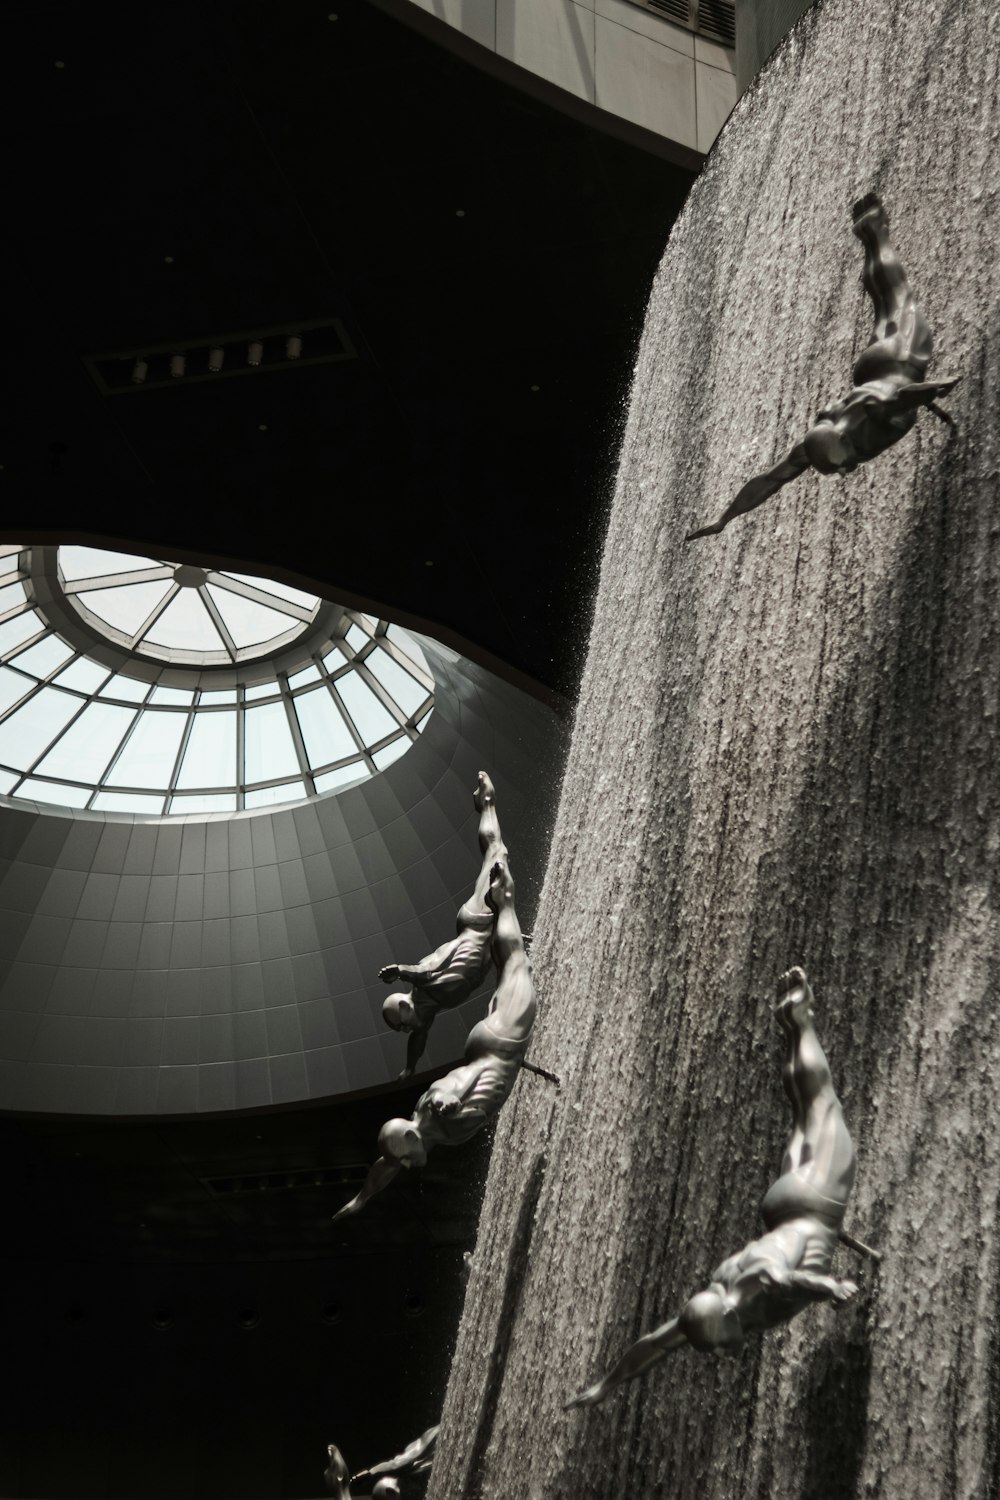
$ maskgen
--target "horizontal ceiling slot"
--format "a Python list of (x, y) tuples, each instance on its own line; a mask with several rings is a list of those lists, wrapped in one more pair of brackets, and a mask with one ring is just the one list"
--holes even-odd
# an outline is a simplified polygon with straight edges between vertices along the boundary
[(151, 344), (84, 357), (84, 363), (102, 394), (115, 395), (284, 370), (357, 359), (357, 351), (339, 317), (241, 331), (159, 345)]
[(204, 1185), (214, 1196), (231, 1196), (267, 1192), (350, 1186), (364, 1181), (368, 1170), (367, 1164), (359, 1163), (323, 1169), (312, 1168), (289, 1171), (267, 1172), (206, 1178), (202, 1179)]

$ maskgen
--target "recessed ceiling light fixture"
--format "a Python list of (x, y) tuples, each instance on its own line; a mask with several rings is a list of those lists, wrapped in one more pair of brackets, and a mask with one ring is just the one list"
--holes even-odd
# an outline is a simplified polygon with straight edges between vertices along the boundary
[[(139, 386), (146, 391), (172, 385), (171, 358), (181, 354), (186, 357), (185, 384), (270, 371), (296, 369), (310, 365), (356, 360), (357, 352), (341, 320), (335, 317), (259, 328), (189, 340), (175, 340), (169, 345), (149, 345), (84, 356), (84, 362), (103, 395), (134, 393)], [(142, 382), (133, 381), (132, 371), (140, 360), (148, 371)]]

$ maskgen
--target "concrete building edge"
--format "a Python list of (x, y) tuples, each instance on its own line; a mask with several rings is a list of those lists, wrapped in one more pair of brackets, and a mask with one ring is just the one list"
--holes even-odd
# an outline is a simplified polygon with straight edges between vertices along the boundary
[(600, 108), (482, 46), (446, 22), (425, 12), (409, 0), (367, 0), (376, 9), (398, 21), (500, 81), (584, 124), (696, 174), (700, 171), (707, 155)]

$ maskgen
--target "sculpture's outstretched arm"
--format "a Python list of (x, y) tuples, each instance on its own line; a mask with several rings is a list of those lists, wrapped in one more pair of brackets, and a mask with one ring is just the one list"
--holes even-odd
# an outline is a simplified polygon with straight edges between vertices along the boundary
[(687, 1340), (679, 1325), (679, 1320), (675, 1318), (636, 1341), (614, 1367), (603, 1379), (568, 1402), (565, 1409), (598, 1404), (618, 1385), (641, 1374), (674, 1350), (685, 1344)]
[(857, 1284), (849, 1280), (840, 1280), (831, 1276), (805, 1271), (790, 1271), (782, 1283), (798, 1293), (805, 1294), (818, 1301), (828, 1300), (838, 1304), (846, 1302), (855, 1296), (859, 1290)]
[(924, 406), (931, 406), (934, 401), (950, 392), (962, 377), (954, 377), (935, 381), (911, 382), (901, 387), (897, 394), (896, 399), (901, 406), (905, 408)]
[(400, 1453), (388, 1460), (375, 1465), (353, 1476), (354, 1481), (383, 1474), (394, 1474), (413, 1469), (429, 1452), (433, 1452), (439, 1430), (439, 1424), (428, 1429), (418, 1438), (414, 1440)]
[(391, 1162), (380, 1156), (369, 1170), (365, 1182), (359, 1192), (331, 1218), (333, 1222), (357, 1214), (373, 1196), (382, 1191), (397, 1176), (401, 1169), (398, 1163)]
[(399, 1076), (402, 1080), (412, 1076), (420, 1059), (424, 1052), (427, 1040), (429, 1027), (418, 1027), (408, 1033), (407, 1046), (406, 1064)]
[(746, 513), (762, 504), (782, 487), (796, 478), (810, 466), (803, 442), (794, 447), (786, 458), (765, 473), (750, 480), (742, 487), (732, 502), (721, 514), (715, 522), (688, 533), (685, 541), (719, 533), (738, 515)]
[(418, 986), (447, 967), (459, 942), (458, 937), (450, 940), (416, 963), (412, 964), (403, 963), (386, 965), (379, 972), (379, 979), (386, 983), (392, 983), (398, 980)]

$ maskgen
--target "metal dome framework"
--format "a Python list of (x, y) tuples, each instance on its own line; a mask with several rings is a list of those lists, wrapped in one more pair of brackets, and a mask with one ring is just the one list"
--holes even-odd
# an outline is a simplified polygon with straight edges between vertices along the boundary
[[(386, 768), (415, 742), (433, 710), (434, 682), (419, 646), (400, 627), (267, 580), (123, 554), (121, 568), (113, 566), (116, 555), (99, 549), (7, 546), (0, 547), (0, 795), (56, 807), (149, 816), (222, 815), (289, 802), (344, 788)], [(185, 595), (197, 598), (214, 635), (200, 625), (201, 635), (154, 628)], [(220, 593), (240, 601), (227, 620), (217, 603)], [(92, 550), (103, 572), (88, 572)], [(158, 586), (159, 596), (150, 604), (149, 584)], [(220, 630), (207, 599), (223, 622)]]

